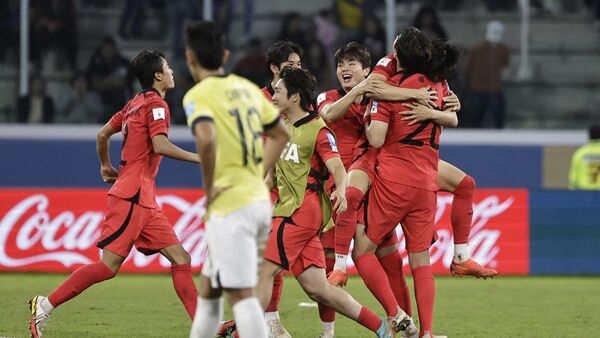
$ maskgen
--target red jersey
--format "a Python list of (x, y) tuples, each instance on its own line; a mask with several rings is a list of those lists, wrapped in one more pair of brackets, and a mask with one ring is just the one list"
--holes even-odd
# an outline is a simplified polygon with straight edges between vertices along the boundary
[[(322, 128), (319, 132), (316, 139), (314, 151), (310, 162), (311, 172), (318, 173), (322, 173), (325, 168), (325, 162), (330, 159), (336, 157), (340, 157), (334, 134), (326, 128)], [(300, 125), (306, 123), (315, 118), (321, 118), (316, 114), (311, 114), (295, 123)], [(313, 190), (307, 189), (305, 193), (305, 199), (309, 196), (319, 198), (318, 192)], [(307, 184), (318, 184), (319, 182), (317, 178), (312, 175), (308, 175), (307, 180)], [(328, 177), (322, 177), (323, 181), (322, 183), (328, 179)]]
[(397, 72), (397, 60), (394, 54), (388, 54), (380, 59), (374, 67), (372, 72), (382, 75), (387, 79), (392, 78)]
[[(439, 154), (439, 138), (442, 128), (437, 124), (429, 120), (409, 126), (406, 121), (400, 119), (405, 116), (398, 113), (410, 109), (403, 106), (401, 102), (390, 102), (373, 100), (370, 105), (371, 121), (379, 121), (388, 123), (388, 129), (385, 141), (377, 157), (377, 171), (380, 178), (405, 185), (431, 191), (438, 191), (437, 181), (436, 183)], [(438, 107), (442, 107), (442, 99), (448, 90), (445, 82), (433, 82), (421, 74), (406, 75), (399, 74), (386, 81), (395, 86), (406, 88), (421, 88), (425, 86), (429, 86), (438, 92)]]
[(109, 121), (111, 127), (117, 131), (121, 131), (123, 140), (122, 144), (121, 159), (118, 178), (107, 194), (124, 199), (129, 199), (138, 196), (138, 204), (145, 207), (153, 208), (157, 206), (155, 198), (155, 180), (162, 157), (153, 151), (152, 138), (160, 134), (168, 134), (170, 123), (170, 112), (167, 104), (155, 90), (148, 90), (138, 94), (125, 105), (122, 110), (116, 113)]
[[(364, 125), (362, 121), (365, 110), (368, 104), (368, 98), (365, 96), (363, 101), (359, 103), (352, 103), (343, 117), (333, 122), (327, 124), (329, 128), (333, 131), (337, 140), (338, 148), (341, 159), (347, 171), (352, 163), (354, 149), (359, 139), (364, 136)], [(334, 103), (343, 97), (347, 93), (341, 89), (324, 91), (319, 94), (316, 101), (319, 113), (325, 105)]]
[(275, 93), (273, 88), (269, 82), (269, 85), (266, 86), (261, 89), (266, 98), (270, 101), (271, 101), (274, 94)]

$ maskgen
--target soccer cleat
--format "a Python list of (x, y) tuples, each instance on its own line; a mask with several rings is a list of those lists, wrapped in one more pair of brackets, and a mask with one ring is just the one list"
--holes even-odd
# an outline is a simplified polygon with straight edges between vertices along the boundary
[(379, 328), (376, 333), (378, 338), (394, 338), (395, 334), (390, 327), (388, 321), (386, 320), (382, 320), (381, 326)]
[(452, 261), (450, 268), (452, 275), (457, 276), (473, 276), (478, 278), (482, 278), (486, 279), (495, 277), (497, 274), (496, 270), (486, 268), (477, 263), (472, 258), (463, 262), (458, 262)]
[(218, 338), (235, 338), (239, 337), (236, 330), (236, 325), (234, 320), (227, 320), (229, 321), (222, 322), (216, 336)]
[(34, 296), (29, 302), (30, 312), (31, 310), (30, 330), (32, 338), (41, 338), (43, 335), (43, 331), (50, 316), (50, 314), (45, 312), (42, 308), (40, 304), (41, 300), (47, 297), (39, 296)]
[(275, 319), (267, 321), (268, 337), (271, 338), (290, 338), (292, 337), (286, 330), (279, 319)]
[(347, 273), (340, 270), (332, 270), (328, 275), (327, 279), (329, 283), (330, 284), (337, 287), (339, 286), (342, 287), (346, 286), (348, 279), (348, 275)]
[(394, 333), (400, 333), (404, 337), (410, 337), (414, 336), (414, 334), (419, 332), (414, 323), (411, 317), (406, 314), (402, 309), (398, 308), (398, 312), (396, 316), (392, 317), (388, 317), (388, 321), (389, 325)]
[(335, 337), (334, 332), (333, 330), (325, 330), (316, 338), (333, 338)]
[(404, 332), (403, 333), (402, 331), (400, 336), (403, 338), (419, 338), (419, 330), (416, 326), (412, 318), (408, 317), (410, 318), (410, 323)]
[(447, 338), (447, 336), (442, 336), (434, 335), (431, 333), (427, 331), (425, 331), (422, 337), (423, 338)]

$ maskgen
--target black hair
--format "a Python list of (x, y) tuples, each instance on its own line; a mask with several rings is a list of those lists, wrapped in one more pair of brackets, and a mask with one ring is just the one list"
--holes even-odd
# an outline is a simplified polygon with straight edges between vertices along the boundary
[(433, 50), (431, 61), (425, 74), (431, 81), (439, 82), (446, 79), (455, 72), (460, 57), (460, 53), (457, 47), (448, 43), (448, 42), (442, 39), (435, 39), (432, 43), (432, 52)]
[(405, 29), (399, 34), (394, 43), (394, 48), (399, 63), (405, 73), (413, 74), (418, 73), (427, 74), (427, 69), (431, 61), (433, 52), (433, 48), (431, 40), (420, 30), (414, 27), (410, 27)]
[(590, 140), (600, 140), (600, 125), (593, 125), (589, 127), (588, 131), (588, 135)]
[(142, 88), (145, 89), (151, 88), (154, 82), (154, 77), (156, 72), (162, 73), (163, 69), (163, 61), (166, 57), (161, 52), (154, 50), (143, 50), (135, 57), (131, 63), (131, 70), (138, 80)]
[(270, 65), (273, 64), (278, 67), (283, 63), (287, 61), (292, 54), (297, 53), (302, 61), (303, 53), (303, 49), (299, 45), (288, 40), (283, 40), (275, 43), (267, 50), (266, 59), (267, 66), (269, 69), (269, 73), (272, 74), (270, 70)]
[(355, 42), (350, 42), (336, 51), (334, 56), (336, 65), (345, 60), (353, 60), (357, 61), (361, 63), (363, 69), (369, 68), (371, 64), (371, 56), (369, 51), (363, 46)]
[(216, 23), (207, 21), (191, 22), (186, 26), (185, 41), (186, 47), (192, 50), (198, 61), (203, 68), (210, 70), (215, 70), (221, 67), (223, 62), (223, 58), (225, 51), (225, 42), (223, 32)]
[(284, 67), (280, 73), (280, 76), (284, 83), (287, 90), (287, 97), (290, 98), (294, 94), (299, 94), (301, 107), (305, 112), (310, 110), (312, 94), (316, 85), (315, 77), (307, 71), (299, 68)]

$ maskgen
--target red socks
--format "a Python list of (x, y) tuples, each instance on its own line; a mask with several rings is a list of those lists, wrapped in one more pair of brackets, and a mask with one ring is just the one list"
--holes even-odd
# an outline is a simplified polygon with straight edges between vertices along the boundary
[(379, 259), (380, 262), (390, 282), (390, 286), (401, 309), (406, 312), (410, 316), (412, 316), (412, 312), (410, 292), (403, 274), (402, 265), (402, 258), (399, 251), (395, 251)]
[(171, 268), (172, 279), (175, 290), (178, 296), (185, 307), (191, 319), (193, 320), (195, 315), (198, 295), (193, 278), (190, 264), (173, 265)]
[(434, 332), (432, 330), (435, 291), (435, 285), (431, 268), (430, 266), (419, 266), (411, 270), (414, 278), (414, 287), (420, 323), (420, 329), (422, 335), (424, 331)]
[(390, 284), (385, 272), (374, 254), (368, 254), (368, 253), (360, 256), (355, 259), (355, 265), (366, 286), (377, 299), (384, 308), (386, 312), (387, 316), (396, 316), (398, 304), (394, 295), (390, 287)]
[(83, 266), (74, 271), (67, 279), (48, 296), (48, 300), (55, 308), (78, 295), (92, 285), (114, 277), (115, 275), (101, 260), (93, 263)]
[(377, 331), (381, 325), (382, 321), (382, 319), (380, 318), (375, 314), (367, 308), (363, 306), (361, 309), (357, 322), (367, 328), (374, 332), (378, 332)]
[[(335, 321), (335, 315), (336, 313), (334, 309), (319, 303), (318, 305), (319, 315), (322, 322), (327, 322), (327, 323)], [(326, 272), (327, 274), (332, 271), (335, 263), (335, 258), (331, 257), (325, 257), (326, 265)]]
[(468, 243), (471, 227), (473, 212), (473, 194), (476, 186), (475, 181), (472, 177), (466, 175), (453, 192), (454, 196), (452, 204), (451, 215), (451, 222), (453, 230), (455, 244), (464, 244)]
[(335, 238), (335, 250), (336, 254), (348, 255), (349, 251), (350, 243), (355, 233), (357, 221), (357, 211), (364, 196), (360, 189), (351, 186), (346, 189), (347, 208), (346, 210), (338, 214), (336, 219)]
[(265, 311), (266, 312), (274, 312), (278, 311), (278, 305), (279, 305), (283, 287), (283, 271), (280, 272), (274, 276), (272, 293), (271, 296), (271, 300)]

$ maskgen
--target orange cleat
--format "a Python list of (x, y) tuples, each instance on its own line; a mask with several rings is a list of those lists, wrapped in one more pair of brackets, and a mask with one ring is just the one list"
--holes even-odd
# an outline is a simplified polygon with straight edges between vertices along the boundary
[(329, 283), (330, 284), (337, 287), (342, 287), (346, 286), (348, 279), (348, 275), (347, 273), (340, 270), (332, 270), (328, 275), (327, 279)]
[(473, 260), (469, 259), (463, 262), (458, 262), (452, 261), (450, 268), (450, 270), (453, 276), (473, 276), (477, 278), (482, 278), (486, 279), (495, 277), (498, 272), (495, 270), (486, 268), (482, 266)]
[(216, 336), (218, 338), (237, 338), (239, 337), (236, 329), (236, 325), (234, 320), (227, 320), (229, 321), (222, 322)]

